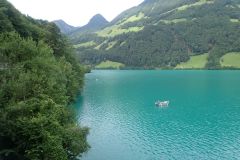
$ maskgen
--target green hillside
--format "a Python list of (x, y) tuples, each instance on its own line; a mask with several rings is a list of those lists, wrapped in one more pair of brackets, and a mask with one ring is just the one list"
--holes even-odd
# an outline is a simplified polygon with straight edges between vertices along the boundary
[(229, 53), (225, 54), (222, 58), (221, 56), (220, 63), (222, 67), (227, 67), (240, 68), (240, 52), (231, 52), (233, 53)]
[(106, 60), (122, 63), (129, 67), (160, 68), (174, 68), (178, 65), (190, 60), (191, 56), (209, 53), (207, 60), (204, 60), (205, 67), (212, 69), (221, 67), (220, 58), (225, 54), (229, 52), (240, 52), (240, 23), (238, 23), (240, 16), (239, 0), (171, 0), (167, 1), (163, 0), (145, 0), (143, 3), (122, 13), (103, 29), (85, 34), (80, 37), (70, 37), (75, 45), (80, 46), (87, 44), (95, 44), (90, 46), (77, 48), (78, 55), (82, 63), (96, 65)]
[(121, 69), (119, 68), (124, 67), (124, 64), (116, 62), (108, 61), (104, 61), (99, 64), (95, 66), (97, 67), (94, 68), (99, 69)]
[(201, 69), (205, 68), (205, 67), (207, 63), (207, 59), (209, 55), (206, 53), (204, 54), (203, 54), (195, 56), (190, 56), (190, 58), (187, 62), (183, 62), (177, 65), (176, 68), (177, 69)]

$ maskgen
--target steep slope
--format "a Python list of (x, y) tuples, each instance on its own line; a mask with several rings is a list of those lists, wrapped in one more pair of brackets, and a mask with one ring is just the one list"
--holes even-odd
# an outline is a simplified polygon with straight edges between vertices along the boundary
[(101, 30), (83, 35), (79, 37), (72, 36), (72, 41), (78, 51), (79, 56), (82, 62), (94, 65), (106, 60), (109, 60), (122, 63), (129, 67), (164, 68), (175, 68), (179, 63), (189, 61), (191, 56), (209, 53), (205, 67), (210, 68), (216, 68), (220, 67), (220, 60), (222, 56), (229, 52), (236, 52), (240, 51), (239, 42), (240, 44), (240, 25), (239, 21), (240, 17), (240, 2), (237, 0), (171, 0), (167, 1), (163, 0), (145, 0), (143, 3), (122, 13), (107, 26)]
[(61, 20), (56, 20), (52, 22), (54, 23), (58, 26), (62, 33), (66, 34), (71, 32), (77, 29), (77, 27), (72, 26), (66, 23), (65, 21)]
[(103, 28), (103, 27), (107, 26), (109, 22), (100, 14), (96, 14), (98, 15), (93, 16), (88, 23), (84, 26), (80, 27), (74, 31), (72, 31), (69, 35), (76, 38), (83, 34), (90, 33), (98, 30)]
[(92, 29), (98, 29), (98, 28), (106, 26), (108, 23), (108, 21), (100, 14), (96, 14), (98, 15), (93, 16), (90, 20), (88, 24), (85, 26), (84, 27)]

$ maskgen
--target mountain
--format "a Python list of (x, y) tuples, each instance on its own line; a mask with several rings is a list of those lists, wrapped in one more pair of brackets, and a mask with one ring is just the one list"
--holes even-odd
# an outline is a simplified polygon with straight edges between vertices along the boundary
[(83, 27), (87, 28), (92, 29), (97, 29), (101, 28), (105, 26), (109, 23), (101, 14), (96, 14), (98, 15), (93, 16), (90, 20), (88, 24), (85, 26)]
[(77, 27), (72, 26), (66, 23), (65, 21), (61, 20), (56, 20), (52, 22), (54, 23), (58, 26), (62, 33), (66, 34), (71, 32), (77, 29)]
[[(120, 63), (128, 67), (134, 68), (138, 67), (143, 68), (206, 68), (213, 69), (215, 68), (238, 67), (231, 61), (237, 57), (240, 62), (240, 37), (240, 0), (152, 0), (146, 0), (138, 6), (129, 9), (125, 11), (118, 16), (104, 28), (96, 30), (92, 32), (85, 33), (78, 36), (71, 34), (70, 37), (78, 53), (79, 58), (81, 62), (95, 66), (96, 65), (108, 61)], [(230, 59), (231, 63), (227, 63)]]
[(97, 14), (91, 18), (89, 22), (85, 26), (79, 27), (79, 28), (75, 30), (70, 33), (69, 32), (70, 37), (74, 37), (76, 38), (82, 35), (83, 34), (89, 33), (99, 30), (108, 25), (109, 22), (100, 14)]

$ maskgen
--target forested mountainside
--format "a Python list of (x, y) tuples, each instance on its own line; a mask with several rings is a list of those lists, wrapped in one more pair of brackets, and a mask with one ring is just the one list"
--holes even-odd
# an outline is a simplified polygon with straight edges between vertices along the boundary
[(75, 59), (72, 48), (55, 24), (44, 21), (33, 19), (22, 14), (9, 3), (5, 0), (0, 0), (0, 160), (17, 160), (44, 159), (59, 160), (74, 159), (82, 153), (86, 151), (89, 147), (86, 141), (88, 130), (79, 126), (69, 107), (69, 103), (74, 99), (79, 90), (83, 85), (83, 80), (84, 70)]
[(58, 27), (62, 33), (67, 34), (77, 29), (78, 28), (67, 24), (65, 21), (61, 20), (56, 20), (52, 22), (55, 23)]
[(89, 32), (81, 36), (69, 35), (78, 53), (79, 58), (83, 63), (92, 65), (94, 66), (104, 61), (113, 63), (117, 62), (121, 66), (130, 67), (153, 68), (207, 68), (211, 69), (222, 68), (235, 68), (240, 66), (236, 59), (240, 60), (240, 0), (149, 0), (145, 0), (143, 3), (122, 13), (103, 29), (97, 31)]

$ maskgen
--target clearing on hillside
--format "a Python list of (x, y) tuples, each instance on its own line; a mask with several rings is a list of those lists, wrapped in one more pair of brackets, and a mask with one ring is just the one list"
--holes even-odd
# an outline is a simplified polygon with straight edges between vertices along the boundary
[(208, 53), (204, 53), (206, 54), (203, 54), (195, 56), (191, 56), (190, 58), (191, 59), (186, 62), (181, 63), (178, 65), (177, 65), (175, 69), (201, 69), (205, 68), (206, 62), (207, 64)]
[(220, 63), (223, 68), (224, 67), (231, 67), (240, 68), (240, 52), (230, 52), (232, 53), (228, 53), (222, 57), (221, 56)]
[(104, 61), (99, 64), (96, 66), (94, 67), (97, 69), (121, 69), (119, 68), (126, 66), (124, 64), (117, 62), (115, 62), (107, 60), (108, 61)]

